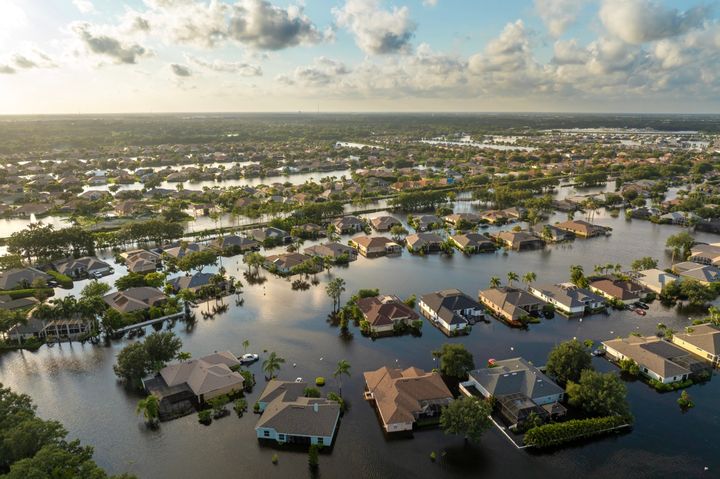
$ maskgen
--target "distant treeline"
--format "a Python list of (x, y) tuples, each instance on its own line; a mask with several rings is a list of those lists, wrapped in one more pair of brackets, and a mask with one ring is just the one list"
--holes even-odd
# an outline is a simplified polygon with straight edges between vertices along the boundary
[(508, 134), (531, 133), (541, 129), (614, 127), (619, 128), (650, 128), (667, 131), (694, 130), (711, 133), (720, 132), (720, 115), (643, 115), (621, 114), (372, 114), (348, 114), (277, 113), (273, 114), (201, 114), (10, 116), (0, 117), (0, 154), (43, 152), (55, 149), (88, 149), (128, 146), (148, 146), (164, 144), (191, 144), (216, 142), (268, 142), (283, 141), (333, 142), (339, 140), (370, 141), (374, 139), (393, 137), (431, 137), (462, 132), (469, 134)]

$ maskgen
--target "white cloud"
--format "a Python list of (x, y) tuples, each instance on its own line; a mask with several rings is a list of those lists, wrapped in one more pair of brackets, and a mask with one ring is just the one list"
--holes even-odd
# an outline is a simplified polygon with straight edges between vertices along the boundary
[(579, 47), (575, 39), (565, 41), (561, 40), (556, 41), (553, 48), (554, 54), (552, 60), (553, 63), (558, 65), (575, 64), (584, 64), (588, 60), (589, 54), (586, 49)]
[(174, 64), (170, 64), (170, 68), (173, 74), (179, 77), (188, 77), (192, 76), (192, 72), (187, 66), (173, 63)]
[(423, 0), (422, 2), (424, 6), (428, 6), (433, 7), (437, 5), (438, 4), (438, 0)]
[(651, 0), (604, 0), (600, 9), (599, 15), (602, 22), (609, 32), (628, 43), (639, 44), (677, 36), (702, 26), (704, 18), (708, 10), (706, 6), (697, 6), (682, 12), (676, 9), (669, 9)]
[(224, 73), (236, 73), (242, 76), (248, 77), (261, 76), (263, 75), (263, 71), (260, 65), (243, 62), (229, 62), (217, 60), (210, 61), (188, 55), (186, 57), (188, 61), (198, 66), (208, 70)]
[(150, 56), (152, 52), (146, 48), (136, 43), (127, 42), (123, 39), (112, 35), (95, 31), (98, 28), (86, 22), (79, 22), (71, 25), (71, 29), (76, 35), (88, 53), (108, 57), (118, 64), (135, 64), (142, 57)]
[(414, 35), (417, 26), (410, 18), (408, 6), (394, 7), (390, 10), (383, 9), (380, 0), (347, 0), (342, 8), (334, 8), (333, 13), (339, 25), (346, 28), (354, 35), (356, 43), (365, 53), (374, 54), (408, 53), (411, 49), (410, 42)]
[(82, 13), (86, 14), (90, 13), (94, 13), (96, 11), (94, 5), (91, 0), (73, 0), (73, 3), (78, 10)]
[(535, 9), (545, 25), (546, 25), (551, 35), (558, 37), (563, 34), (568, 27), (576, 21), (579, 13), (587, 0), (534, 0)]

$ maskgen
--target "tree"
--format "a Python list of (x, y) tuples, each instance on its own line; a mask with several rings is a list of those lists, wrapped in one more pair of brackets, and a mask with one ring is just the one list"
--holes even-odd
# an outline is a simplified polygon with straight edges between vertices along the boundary
[(716, 296), (712, 289), (704, 285), (697, 281), (690, 279), (680, 282), (680, 291), (682, 296), (686, 297), (688, 301), (691, 305), (700, 306), (704, 305), (708, 302), (713, 300)]
[(191, 353), (187, 352), (179, 352), (175, 358), (182, 362), (188, 361), (192, 357)]
[(490, 278), (489, 284), (490, 288), (496, 288), (500, 286), (501, 282), (500, 278), (496, 276), (494, 276)]
[(446, 407), (442, 411), (440, 417), (440, 426), (446, 434), (464, 435), (465, 440), (475, 444), (479, 443), (483, 432), (491, 426), (490, 414), (492, 413), (492, 407), (489, 401), (480, 399), (476, 397), (463, 396), (453, 401)]
[(682, 232), (669, 236), (666, 241), (666, 247), (670, 248), (672, 252), (671, 262), (674, 263), (677, 256), (680, 256), (684, 261), (694, 244), (694, 238), (686, 231), (682, 231)]
[(631, 267), (633, 271), (639, 271), (657, 268), (658, 264), (658, 260), (648, 256), (646, 256), (635, 260), (631, 263)]
[(143, 344), (150, 364), (154, 370), (160, 370), (170, 361), (176, 357), (182, 346), (182, 341), (172, 331), (164, 331), (160, 332), (154, 332), (147, 336)]
[(399, 242), (403, 240), (409, 233), (407, 229), (400, 224), (396, 224), (391, 227), (390, 232), (391, 236), (394, 241)]
[(101, 297), (105, 295), (109, 292), (111, 288), (109, 284), (95, 280), (92, 280), (84, 286), (80, 294), (81, 298), (96, 297)]
[(569, 381), (566, 389), (570, 405), (581, 408), (588, 415), (598, 417), (616, 415), (630, 417), (630, 408), (626, 397), (627, 393), (624, 383), (613, 373), (601, 373), (586, 368), (582, 373), (578, 382)]
[(118, 354), (116, 363), (113, 367), (115, 374), (129, 385), (139, 388), (141, 387), (140, 380), (149, 372), (150, 362), (147, 351), (143, 343), (138, 342), (127, 345)]
[(317, 469), (319, 465), (319, 446), (315, 444), (311, 444), (308, 451), (308, 464), (311, 469)]
[(177, 267), (180, 271), (187, 272), (194, 270), (201, 272), (204, 267), (217, 264), (218, 256), (216, 252), (210, 249), (206, 249), (204, 250), (196, 251), (186, 254), (176, 262)]
[(508, 286), (511, 287), (514, 281), (518, 281), (519, 279), (519, 277), (517, 273), (510, 271), (507, 274)]
[(18, 255), (4, 255), (0, 257), (0, 271), (6, 271), (10, 269), (23, 268), (22, 257)]
[(247, 266), (249, 271), (252, 270), (256, 274), (258, 274), (260, 268), (264, 262), (264, 257), (260, 253), (256, 252), (247, 252), (243, 257), (243, 261)]
[(334, 371), (333, 375), (338, 382), (340, 396), (342, 396), (342, 375), (347, 375), (349, 378), (351, 374), (351, 367), (350, 363), (346, 360), (342, 358), (337, 364), (336, 370)]
[(529, 288), (532, 283), (537, 280), (537, 275), (533, 272), (528, 272), (523, 275), (522, 280), (523, 282), (527, 284), (528, 288)]
[(584, 274), (583, 266), (579, 265), (571, 265), (570, 270), (570, 278), (572, 283), (579, 287), (583, 287), (583, 288), (587, 287), (589, 283)]
[(337, 277), (330, 281), (326, 287), (326, 292), (329, 297), (333, 300), (333, 313), (336, 313), (338, 311), (340, 304), (340, 298), (342, 294), (345, 290), (345, 281), (341, 278)]
[(281, 365), (285, 363), (285, 359), (279, 356), (275, 352), (271, 352), (267, 359), (263, 361), (262, 368), (265, 373), (266, 373), (266, 377), (272, 378), (275, 377), (275, 373), (281, 369)]
[(572, 340), (563, 342), (553, 348), (549, 354), (546, 365), (546, 372), (562, 383), (566, 383), (569, 381), (578, 381), (583, 370), (592, 369), (592, 358), (586, 346), (575, 339)]
[(136, 413), (138, 414), (142, 413), (144, 417), (146, 424), (153, 426), (156, 425), (159, 420), (159, 413), (160, 401), (158, 397), (153, 394), (151, 394), (139, 401), (136, 408)]
[(459, 343), (446, 343), (438, 350), (432, 352), (433, 356), (440, 359), (440, 371), (443, 375), (461, 380), (466, 378), (469, 371), (475, 368), (473, 356), (469, 351), (467, 351), (464, 345)]
[(246, 352), (247, 352), (248, 347), (250, 346), (250, 342), (248, 339), (244, 339), (242, 342), (243, 351)]

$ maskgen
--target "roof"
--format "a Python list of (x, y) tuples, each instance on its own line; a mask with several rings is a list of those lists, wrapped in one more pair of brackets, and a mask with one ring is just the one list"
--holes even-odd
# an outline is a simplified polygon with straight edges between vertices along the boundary
[(365, 372), (364, 376), (368, 391), (372, 394), (382, 418), (384, 424), (415, 422), (415, 415), (423, 410), (423, 402), (433, 401), (450, 402), (453, 396), (438, 373), (432, 372), (426, 372), (422, 369), (411, 367), (404, 370), (383, 367), (375, 371)]
[(693, 326), (688, 330), (692, 332), (675, 333), (674, 337), (682, 340), (706, 352), (716, 356), (720, 355), (720, 328), (708, 323), (700, 325)]
[(166, 299), (166, 297), (162, 292), (155, 288), (149, 287), (134, 287), (126, 290), (108, 294), (102, 298), (110, 306), (123, 313), (127, 313), (147, 309)]
[(569, 308), (573, 308), (585, 305), (588, 301), (593, 303), (604, 302), (604, 298), (592, 292), (587, 289), (578, 287), (571, 283), (562, 283), (558, 284), (549, 284), (533, 285), (530, 289), (535, 290)]
[(615, 280), (604, 278), (590, 283), (591, 287), (601, 291), (612, 297), (623, 301), (637, 299), (641, 290), (643, 289), (629, 281)]
[(526, 307), (544, 303), (526, 291), (520, 289), (507, 287), (499, 287), (497, 288), (492, 288), (480, 291), (479, 295), (489, 302), (495, 305), (510, 315), (512, 319), (518, 319), (527, 315)]
[(599, 231), (604, 231), (607, 229), (602, 226), (593, 224), (583, 220), (571, 220), (566, 222), (558, 223), (555, 225), (557, 228), (574, 232), (580, 232), (584, 234), (589, 235)]
[(689, 353), (677, 346), (654, 336), (646, 337), (631, 336), (627, 338), (620, 338), (602, 342), (606, 347), (614, 350), (651, 370), (663, 378), (690, 374), (692, 371), (677, 362), (685, 363), (684, 358), (688, 357)]
[(408, 246), (421, 248), (429, 244), (442, 243), (443, 241), (442, 237), (435, 233), (416, 233), (410, 235), (406, 237), (406, 242)]
[(673, 271), (681, 276), (703, 282), (713, 282), (720, 281), (720, 268), (714, 267), (716, 266), (702, 265), (691, 262), (681, 262), (683, 263), (678, 263), (673, 266)]
[(78, 270), (84, 270), (90, 272), (110, 268), (109, 264), (103, 261), (93, 257), (86, 256), (76, 259), (70, 259), (54, 264), (57, 271), (64, 274)]
[(406, 305), (398, 298), (394, 296), (377, 296), (362, 298), (357, 301), (357, 305), (369, 323), (374, 326), (387, 325), (393, 324), (396, 320), (409, 319), (410, 321), (417, 320), (419, 317), (417, 313)]
[(468, 309), (482, 309), (481, 304), (459, 289), (445, 289), (421, 296), (421, 301), (429, 308), (437, 312), (443, 307), (453, 311), (458, 311)]
[(271, 380), (259, 398), (259, 402), (268, 402), (255, 427), (260, 428), (270, 428), (280, 433), (295, 435), (322, 437), (333, 436), (340, 413), (340, 407), (338, 403), (324, 398), (308, 398), (303, 396), (303, 391), (308, 385), (303, 382), (296, 383), (287, 381)]
[(311, 257), (303, 254), (297, 253), (282, 253), (278, 255), (271, 255), (265, 258), (266, 262), (273, 264), (278, 267), (282, 269), (291, 269), (301, 264), (305, 261), (312, 258)]
[(337, 242), (330, 242), (322, 244), (315, 245), (304, 249), (304, 253), (308, 255), (336, 258), (344, 254), (353, 255), (353, 256), (357, 254), (355, 249)]
[(196, 289), (210, 284), (210, 281), (214, 274), (198, 272), (190, 276), (183, 275), (168, 281), (174, 288), (179, 290), (186, 289)]
[(502, 231), (494, 235), (499, 239), (513, 246), (519, 245), (520, 243), (529, 242), (544, 242), (541, 238), (527, 232), (521, 231), (516, 232), (514, 231)]
[(259, 246), (259, 242), (252, 239), (247, 238), (236, 235), (229, 235), (225, 236), (219, 237), (212, 241), (212, 246), (221, 249), (225, 249), (234, 247), (247, 248), (251, 248)]
[(560, 394), (565, 391), (533, 365), (521, 357), (497, 361), (494, 367), (474, 370), (469, 373), (470, 379), (478, 383), (491, 395), (497, 397), (520, 393), (534, 401), (540, 398)]
[(161, 370), (160, 374), (167, 385), (171, 387), (186, 383), (196, 396), (210, 393), (217, 390), (235, 387), (239, 390), (243, 387), (243, 377), (240, 373), (232, 371), (231, 367), (240, 365), (240, 361), (230, 351), (219, 352), (196, 359), (170, 365)]
[(374, 228), (380, 230), (385, 230), (389, 229), (394, 225), (400, 225), (401, 223), (399, 220), (391, 216), (380, 216), (372, 219), (370, 221)]
[(477, 233), (468, 233), (466, 234), (460, 234), (452, 236), (452, 239), (462, 248), (482, 246), (492, 246), (494, 243), (485, 236), (481, 234)]
[(677, 280), (677, 276), (666, 272), (662, 270), (653, 268), (654, 269), (643, 270), (638, 272), (638, 281), (649, 286), (654, 286), (661, 289), (665, 286)]
[(50, 280), (51, 276), (35, 268), (29, 267), (24, 268), (18, 268), (10, 269), (1, 273), (0, 274), (0, 289), (6, 290), (13, 289), (25, 282), (31, 284), (35, 279), (40, 278), (46, 280)]
[(380, 236), (359, 236), (352, 239), (352, 242), (367, 249), (376, 248), (383, 248), (389, 244), (396, 244), (393, 240)]

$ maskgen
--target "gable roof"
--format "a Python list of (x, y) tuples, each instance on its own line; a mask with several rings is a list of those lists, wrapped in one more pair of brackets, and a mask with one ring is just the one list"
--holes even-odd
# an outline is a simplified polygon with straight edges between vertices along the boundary
[(497, 288), (491, 288), (484, 290), (479, 293), (482, 298), (498, 307), (510, 315), (512, 319), (518, 319), (528, 314), (525, 308), (544, 303), (526, 291), (520, 289), (508, 287), (499, 287)]
[(134, 287), (126, 290), (108, 294), (102, 298), (110, 306), (123, 313), (127, 313), (147, 309), (166, 299), (166, 297), (162, 292), (155, 288), (149, 287)]
[(692, 326), (692, 332), (675, 333), (674, 336), (706, 352), (716, 356), (720, 355), (720, 328), (711, 324), (707, 323), (702, 325)]
[(6, 290), (13, 289), (25, 282), (31, 284), (35, 279), (40, 278), (46, 280), (50, 280), (51, 276), (33, 267), (28, 267), (24, 268), (14, 268), (0, 273), (0, 289)]
[(229, 387), (236, 387), (239, 391), (243, 386), (243, 377), (240, 373), (232, 371), (230, 367), (240, 365), (240, 361), (229, 351), (219, 352), (196, 359), (170, 365), (161, 370), (160, 374), (167, 385), (171, 387), (185, 384), (198, 396)]
[(417, 320), (419, 317), (416, 312), (403, 303), (400, 299), (394, 296), (378, 296), (362, 298), (357, 301), (357, 305), (369, 323), (374, 326), (389, 325), (400, 319)]
[(677, 346), (654, 336), (646, 337), (631, 336), (627, 338), (620, 338), (602, 342), (606, 347), (612, 349), (642, 365), (664, 378), (689, 374), (693, 371), (684, 366), (688, 362), (684, 359), (690, 357), (689, 353)]

